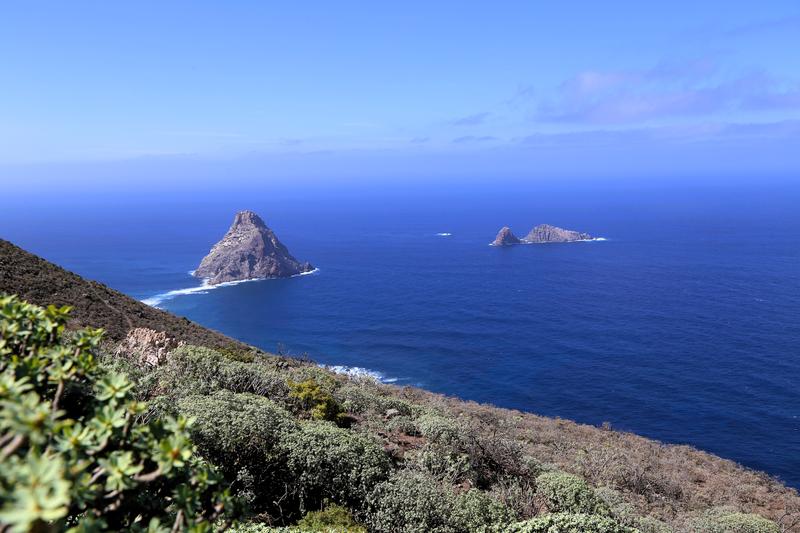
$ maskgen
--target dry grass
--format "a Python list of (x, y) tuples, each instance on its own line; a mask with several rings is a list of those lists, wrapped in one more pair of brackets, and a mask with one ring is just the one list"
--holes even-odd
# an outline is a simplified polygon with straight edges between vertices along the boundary
[(486, 437), (512, 439), (522, 443), (524, 453), (543, 463), (554, 465), (565, 471), (579, 475), (595, 486), (616, 489), (641, 515), (650, 516), (669, 523), (678, 531), (685, 520), (713, 507), (731, 506), (743, 512), (756, 513), (778, 522), (784, 532), (800, 532), (800, 494), (766, 474), (685, 445), (669, 445), (633, 434), (471, 402), (408, 387), (380, 386), (384, 393), (430, 407), (479, 428)]

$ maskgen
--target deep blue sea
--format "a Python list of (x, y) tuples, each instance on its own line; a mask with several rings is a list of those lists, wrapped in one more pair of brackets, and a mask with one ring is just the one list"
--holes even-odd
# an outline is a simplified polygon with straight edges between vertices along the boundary
[[(264, 349), (307, 355), (320, 363), (368, 369), (387, 381), (592, 424), (611, 423), (613, 427), (674, 443), (687, 443), (775, 475), (800, 488), (800, 186), (701, 184), (634, 186), (619, 184), (525, 185), (521, 184), (419, 185), (270, 191), (267, 187), (224, 194), (183, 192), (154, 198), (144, 194), (15, 203), (0, 223), (1, 236), (87, 277), (97, 279), (139, 299), (156, 299), (161, 307)], [(236, 210), (247, 208), (259, 212), (296, 257), (320, 268), (317, 274), (290, 279), (258, 281), (168, 297), (165, 293), (200, 285), (188, 273), (226, 231)], [(501, 226), (508, 225), (520, 236), (541, 222), (605, 236), (607, 241), (494, 248), (487, 246)]]

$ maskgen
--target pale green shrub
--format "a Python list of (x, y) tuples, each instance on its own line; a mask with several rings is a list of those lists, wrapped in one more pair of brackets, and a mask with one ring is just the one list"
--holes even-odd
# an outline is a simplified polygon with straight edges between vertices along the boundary
[(608, 506), (601, 500), (597, 496), (584, 480), (576, 476), (561, 472), (549, 472), (536, 477), (537, 494), (544, 498), (550, 511), (556, 513), (579, 513), (608, 515), (609, 511)]
[(429, 443), (420, 449), (407, 454), (408, 466), (427, 473), (439, 481), (452, 485), (466, 479), (470, 472), (470, 465), (469, 458), (466, 454), (454, 452), (452, 449)]
[(499, 533), (637, 533), (636, 529), (624, 526), (608, 517), (584, 514), (556, 513), (550, 513), (522, 522), (490, 528), (488, 531)]
[(450, 518), (454, 501), (452, 493), (441, 488), (434, 479), (424, 473), (409, 471), (399, 471), (390, 479), (378, 485), (368, 499), (367, 524), (370, 530), (375, 533), (393, 533), (397, 532), (414, 533), (456, 533)]
[(247, 392), (267, 397), (283, 405), (288, 401), (289, 390), (284, 376), (275, 370), (256, 361), (251, 363), (232, 360), (214, 350), (195, 346), (181, 346), (170, 353), (166, 363), (156, 371), (162, 389), (171, 395), (192, 394), (207, 394), (217, 390), (229, 390), (233, 392)]
[(509, 524), (517, 518), (514, 512), (484, 492), (475, 489), (471, 489), (467, 492), (458, 495), (455, 499), (453, 511), (450, 517), (451, 522), (456, 531), (470, 532), (477, 531), (487, 526)]
[(780, 528), (776, 523), (769, 520), (758, 515), (743, 513), (727, 508), (719, 508), (707, 512), (701, 517), (691, 522), (688, 529), (692, 533), (780, 533)]
[(448, 418), (432, 413), (426, 413), (418, 418), (416, 422), (418, 428), (421, 434), (431, 442), (444, 446), (449, 446), (454, 448), (458, 448), (463, 444), (464, 438), (461, 428), (456, 419)]
[(384, 396), (364, 384), (346, 384), (334, 392), (334, 397), (340, 402), (345, 410), (351, 413), (358, 414), (363, 414), (371, 412), (383, 416), (389, 409), (396, 409), (400, 415), (407, 416), (413, 416), (416, 410), (414, 405), (403, 400), (389, 396)]
[(377, 484), (387, 478), (391, 467), (388, 457), (380, 445), (367, 436), (338, 427), (328, 422), (308, 422), (302, 424), (299, 430), (282, 441), (281, 446), (286, 458), (286, 466), (292, 477), (290, 486), (293, 493), (299, 500), (299, 509), (304, 510), (319, 509), (325, 499), (358, 507)]

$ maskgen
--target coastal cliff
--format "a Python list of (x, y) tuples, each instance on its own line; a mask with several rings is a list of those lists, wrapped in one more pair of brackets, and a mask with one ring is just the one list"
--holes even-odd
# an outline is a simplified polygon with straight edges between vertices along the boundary
[(223, 238), (213, 247), (208, 255), (203, 259), (193, 275), (200, 278), (204, 278), (212, 285), (226, 282), (265, 278), (282, 278), (312, 271), (314, 266), (307, 262), (301, 262), (294, 258), (273, 232), (256, 213), (249, 211), (240, 211), (236, 215), (232, 225)]

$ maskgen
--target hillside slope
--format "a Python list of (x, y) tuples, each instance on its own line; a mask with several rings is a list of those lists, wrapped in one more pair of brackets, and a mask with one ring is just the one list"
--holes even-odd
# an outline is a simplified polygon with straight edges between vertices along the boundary
[(106, 338), (115, 342), (121, 341), (132, 328), (142, 327), (166, 332), (170, 337), (189, 343), (219, 348), (233, 345), (244, 346), (237, 341), (188, 320), (149, 306), (97, 282), (85, 279), (37, 256), (7, 241), (0, 239), (0, 293), (15, 294), (32, 303), (44, 306), (49, 304), (73, 306), (71, 325), (77, 327), (98, 327), (106, 330)]
[[(545, 517), (557, 510), (553, 494), (548, 496), (544, 482), (552, 483), (551, 474), (578, 476), (593, 488), (579, 491), (619, 522), (646, 532), (800, 531), (800, 495), (767, 475), (687, 446), (667, 445), (631, 434), (451, 398), (410, 387), (403, 388), (336, 375), (309, 364), (275, 365), (276, 358), (258, 356), (247, 362), (231, 360), (222, 353), (208, 349), (245, 345), (186, 320), (148, 306), (96, 282), (88, 281), (0, 239), (0, 292), (12, 293), (37, 304), (72, 305), (75, 326), (105, 327), (110, 342), (119, 342), (132, 327), (148, 327), (202, 348), (186, 347), (175, 351), (164, 365), (153, 370), (123, 359), (112, 363), (127, 368), (138, 384), (140, 395), (164, 412), (179, 412), (198, 418), (195, 437), (202, 451), (228, 474), (233, 487), (252, 498), (252, 506), (259, 511), (252, 519), (285, 526), (329, 500), (346, 506), (373, 531), (418, 531), (407, 527), (423, 514), (429, 531), (464, 531), (450, 519), (452, 506), (458, 504), (460, 525), (486, 519), (493, 512), (492, 519)], [(709, 529), (702, 525), (717, 516), (740, 517), (735, 513), (754, 513), (775, 521), (777, 529)], [(576, 491), (572, 478), (561, 477), (555, 490)], [(440, 502), (440, 508), (430, 508), (431, 499)]]

